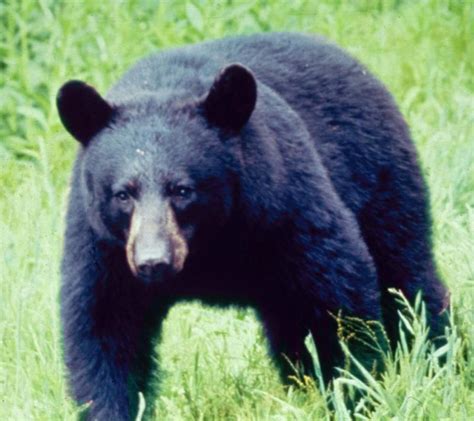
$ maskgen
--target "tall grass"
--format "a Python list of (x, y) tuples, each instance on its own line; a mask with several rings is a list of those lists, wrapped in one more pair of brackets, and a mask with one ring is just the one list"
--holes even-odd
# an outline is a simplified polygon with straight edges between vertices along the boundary
[[(387, 371), (381, 380), (372, 379), (369, 373), (357, 379), (345, 373), (326, 394), (333, 402), (335, 420), (346, 420), (351, 416), (343, 398), (353, 389), (366, 390), (366, 397), (356, 409), (356, 419), (439, 420), (465, 420), (474, 418), (474, 363), (472, 358), (474, 330), (474, 68), (474, 4), (470, 1), (431, 0), (285, 1), (244, 0), (156, 1), (149, 0), (107, 1), (2, 0), (0, 6), (0, 420), (40, 420), (73, 419), (78, 411), (69, 399), (65, 387), (58, 319), (59, 264), (62, 238), (64, 209), (69, 173), (76, 146), (61, 127), (54, 106), (55, 93), (63, 82), (74, 77), (86, 80), (104, 92), (133, 61), (157, 49), (233, 34), (280, 30), (296, 30), (323, 34), (342, 45), (369, 66), (394, 94), (411, 126), (430, 189), (433, 209), (435, 254), (440, 271), (452, 292), (455, 321), (444, 352), (448, 363), (440, 367), (437, 353), (427, 353), (426, 329), (420, 316), (421, 304), (410, 310), (404, 332), (415, 339), (413, 350), (399, 349), (395, 355), (387, 357)], [(322, 393), (312, 383), (304, 380), (301, 388), (283, 389), (267, 356), (265, 340), (252, 312), (240, 309), (220, 311), (194, 304), (176, 306), (166, 321), (162, 346), (163, 380), (157, 403), (157, 420), (310, 420), (331, 418)]]

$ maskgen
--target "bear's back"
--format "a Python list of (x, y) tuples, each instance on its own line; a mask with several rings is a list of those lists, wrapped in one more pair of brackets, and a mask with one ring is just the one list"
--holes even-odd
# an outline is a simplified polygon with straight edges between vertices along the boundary
[(202, 47), (225, 58), (225, 63), (240, 62), (252, 70), (258, 80), (277, 92), (303, 120), (336, 189), (343, 201), (356, 214), (369, 200), (388, 168), (396, 168), (401, 160), (405, 162), (416, 160), (408, 129), (390, 93), (365, 67), (348, 54), (322, 37), (291, 33), (256, 34), (248, 37), (236, 37), (202, 44)]
[(398, 146), (402, 145), (402, 149), (412, 149), (407, 128), (391, 96), (381, 83), (363, 66), (342, 50), (321, 37), (290, 33), (272, 33), (233, 37), (163, 51), (141, 60), (126, 73), (109, 92), (108, 99), (119, 102), (142, 93), (159, 91), (163, 94), (198, 98), (207, 93), (218, 71), (230, 63), (240, 63), (251, 69), (258, 81), (271, 89), (287, 103), (303, 120), (336, 189), (351, 210), (357, 212), (367, 201), (371, 193), (376, 187), (381, 168), (391, 166), (398, 153)]

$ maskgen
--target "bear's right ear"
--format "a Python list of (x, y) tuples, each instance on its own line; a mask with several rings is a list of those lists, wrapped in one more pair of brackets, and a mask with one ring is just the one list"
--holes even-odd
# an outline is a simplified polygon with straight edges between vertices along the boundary
[(257, 85), (252, 72), (241, 64), (236, 63), (228, 66), (221, 70), (214, 82), (202, 105), (207, 119), (213, 124), (223, 129), (236, 132), (240, 130), (248, 121), (255, 107), (257, 98)]
[(70, 134), (85, 146), (91, 138), (107, 125), (113, 113), (113, 108), (100, 95), (94, 88), (81, 81), (71, 80), (63, 85), (58, 92), (56, 103), (61, 121)]

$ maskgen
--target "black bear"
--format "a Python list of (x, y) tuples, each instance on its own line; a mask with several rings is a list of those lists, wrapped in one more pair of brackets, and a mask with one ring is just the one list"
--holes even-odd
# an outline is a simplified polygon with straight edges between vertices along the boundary
[(252, 306), (260, 317), (268, 337), (271, 352), (285, 379), (292, 371), (289, 361), (312, 375), (312, 361), (303, 341), (310, 332), (316, 345), (325, 381), (329, 381), (342, 361), (335, 314), (384, 322), (392, 343), (397, 341), (397, 314), (387, 287), (399, 288), (411, 300), (420, 290), (427, 306), (432, 338), (442, 336), (446, 322), (447, 292), (436, 274), (430, 243), (430, 223), (427, 194), (408, 129), (390, 94), (361, 64), (324, 39), (305, 35), (279, 33), (230, 38), (169, 50), (141, 60), (102, 98), (90, 85), (72, 80), (61, 87), (57, 99), (60, 118), (68, 131), (81, 145), (73, 170), (62, 271), (61, 310), (66, 362), (72, 394), (79, 403), (90, 403), (88, 419), (129, 420), (136, 414), (139, 390), (145, 394), (149, 408), (153, 401), (154, 346), (158, 340), (161, 323), (171, 305), (180, 300), (198, 299), (211, 304)]

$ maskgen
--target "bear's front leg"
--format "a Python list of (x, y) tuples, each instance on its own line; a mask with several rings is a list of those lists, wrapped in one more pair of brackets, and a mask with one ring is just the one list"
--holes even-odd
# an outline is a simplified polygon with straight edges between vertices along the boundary
[[(349, 348), (355, 357), (369, 370), (382, 368), (382, 352), (385, 346), (381, 324), (381, 306), (379, 285), (374, 264), (360, 233), (354, 216), (342, 204), (336, 208), (328, 208), (325, 214), (316, 213), (298, 224), (299, 232), (293, 237), (295, 242), (291, 248), (295, 252), (287, 258), (294, 268), (292, 272), (296, 277), (302, 308), (306, 306), (305, 313), (309, 315), (307, 322), (317, 349), (324, 381), (328, 383), (337, 373), (334, 367), (343, 367), (345, 362), (340, 343), (340, 339), (348, 339)], [(368, 337), (363, 331), (366, 326), (370, 326), (381, 348), (376, 350), (369, 344)], [(356, 330), (345, 331), (337, 321), (339, 317), (344, 328), (344, 318), (357, 326)], [(320, 200), (319, 207), (323, 205)]]
[[(63, 284), (61, 292), (61, 314), (62, 318), (65, 358), (71, 392), (77, 403), (89, 405), (84, 417), (88, 420), (132, 420), (136, 416), (138, 408), (138, 392), (148, 393), (149, 379), (154, 368), (152, 339), (157, 330), (165, 311), (152, 309), (151, 298), (135, 280), (116, 275), (111, 268), (117, 269), (118, 262), (104, 262), (98, 250), (93, 250), (93, 244), (86, 244), (81, 255), (69, 254), (67, 248), (63, 268)], [(151, 412), (151, 404), (147, 402), (148, 409), (147, 414)]]
[(270, 354), (279, 371), (282, 382), (288, 385), (295, 384), (294, 380), (302, 375), (307, 376), (314, 377), (315, 372), (311, 355), (305, 345), (305, 338), (309, 333), (309, 328), (303, 314), (301, 312), (301, 302), (292, 302), (288, 296), (282, 297), (274, 296), (271, 301), (258, 306), (258, 312), (264, 326), (270, 349)]

